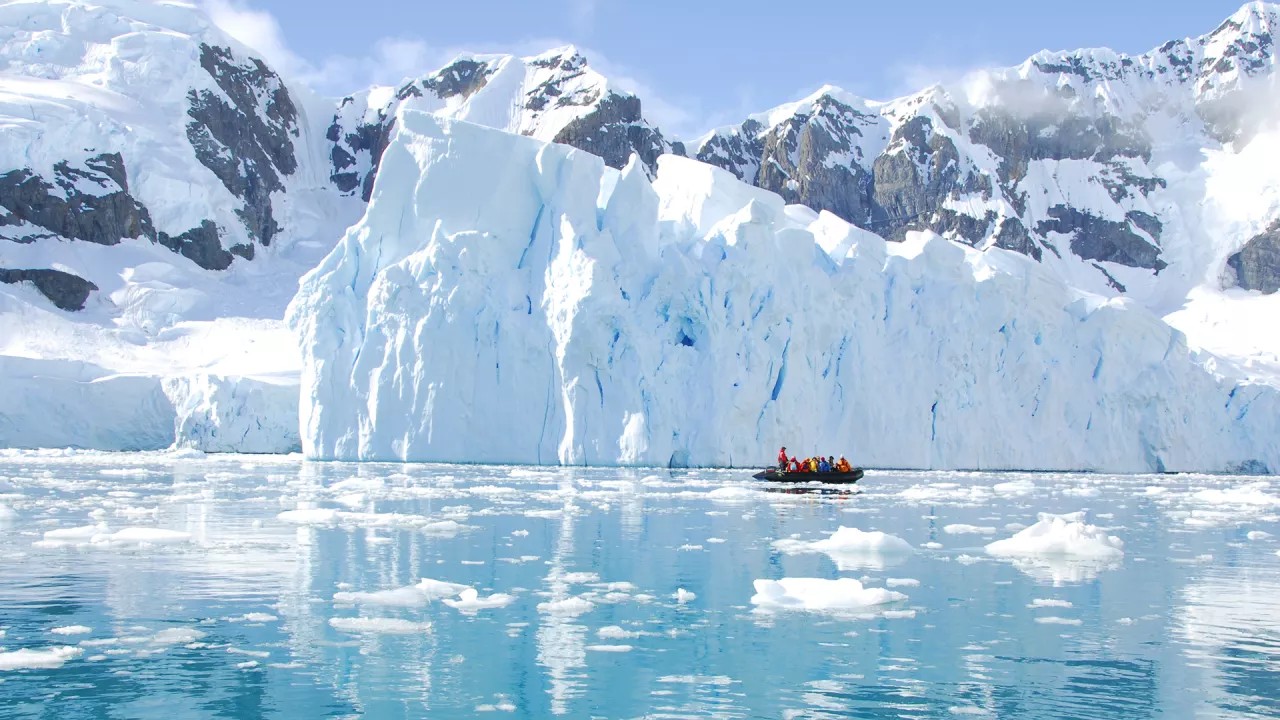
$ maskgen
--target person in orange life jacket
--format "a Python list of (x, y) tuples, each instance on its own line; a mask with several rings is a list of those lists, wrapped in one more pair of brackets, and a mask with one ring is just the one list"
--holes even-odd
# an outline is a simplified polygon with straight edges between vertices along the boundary
[(778, 471), (786, 471), (788, 462), (788, 457), (785, 446), (782, 446), (777, 457)]
[(836, 465), (836, 472), (847, 473), (852, 472), (852, 468), (848, 460), (842, 455)]

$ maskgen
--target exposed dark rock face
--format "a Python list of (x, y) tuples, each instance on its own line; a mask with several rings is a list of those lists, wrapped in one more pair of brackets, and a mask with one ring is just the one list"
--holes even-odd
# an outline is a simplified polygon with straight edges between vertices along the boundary
[(743, 181), (754, 184), (759, 171), (761, 159), (764, 155), (764, 143), (761, 138), (767, 129), (756, 120), (747, 119), (735, 134), (714, 134), (699, 150), (695, 159), (727, 170)]
[[(805, 204), (817, 210), (828, 210), (843, 218), (866, 221), (872, 217), (872, 184), (870, 175), (862, 166), (861, 142), (865, 128), (875, 128), (878, 118), (862, 113), (828, 96), (821, 96), (810, 113), (797, 114), (774, 128), (761, 139), (758, 169), (754, 184), (780, 194), (787, 202)], [(832, 162), (833, 157), (844, 161)]]
[(1268, 295), (1280, 289), (1280, 220), (1276, 220), (1266, 231), (1250, 239), (1241, 250), (1228, 258), (1227, 267), (1231, 274), (1230, 278), (1234, 284), (1247, 290), (1256, 290)]
[(62, 237), (113, 246), (125, 238), (154, 237), (148, 211), (130, 195), (123, 159), (116, 153), (94, 155), (76, 166), (64, 160), (55, 165), (53, 178), (48, 180), (25, 169), (12, 170), (0, 176), (0, 235), (17, 242), (26, 243), (48, 237)]
[(267, 246), (281, 229), (273, 215), (271, 193), (285, 189), (281, 177), (292, 175), (297, 167), (292, 140), (298, 137), (297, 111), (287, 90), (279, 77), (257, 58), (238, 61), (229, 49), (202, 44), (200, 64), (215, 80), (222, 94), (206, 90), (189, 92), (187, 136), (200, 162), (217, 176), (227, 190), (244, 203), (237, 212), (252, 239)]
[[(961, 181), (959, 155), (953, 142), (943, 134), (936, 132), (929, 117), (920, 115), (903, 124), (894, 134), (888, 150), (874, 161), (874, 197), (876, 207), (872, 221), (872, 228), (888, 240), (903, 240), (907, 230), (945, 225), (940, 218), (934, 217), (948, 196)], [(952, 218), (951, 225), (956, 225), (956, 218)]]
[(74, 274), (52, 269), (8, 269), (0, 268), (0, 283), (13, 284), (27, 282), (33, 285), (58, 308), (68, 311), (82, 310), (91, 292), (99, 290), (95, 284)]
[(1037, 227), (1039, 233), (1055, 232), (1071, 235), (1070, 247), (1075, 254), (1083, 259), (1112, 262), (1133, 267), (1148, 268), (1158, 272), (1168, 265), (1159, 258), (1159, 248), (1149, 243), (1133, 231), (1134, 223), (1130, 220), (1123, 222), (1110, 221), (1065, 205), (1057, 205), (1049, 209), (1050, 220), (1040, 222)]
[(190, 259), (203, 268), (213, 270), (223, 270), (230, 266), (235, 255), (251, 260), (254, 256), (254, 245), (236, 244), (229, 251), (223, 248), (217, 224), (205, 219), (199, 226), (176, 236), (170, 236), (164, 233), (158, 235), (157, 240), (160, 244)]
[(222, 270), (230, 265), (234, 255), (252, 259), (252, 245), (237, 245), (229, 251), (222, 248), (219, 228), (210, 220), (203, 221), (201, 225), (176, 236), (156, 231), (148, 210), (129, 193), (127, 173), (122, 157), (117, 153), (93, 155), (77, 165), (65, 160), (54, 165), (54, 177), (49, 181), (25, 168), (0, 175), (0, 237), (19, 243), (30, 243), (38, 240), (63, 238), (113, 246), (127, 238), (144, 238), (173, 250), (192, 260), (205, 269)]
[[(394, 118), (388, 118), (383, 110), (378, 112), (378, 121), (370, 123), (359, 123), (345, 131), (337, 116), (326, 132), (327, 139), (333, 143), (330, 155), (333, 168), (330, 179), (343, 194), (351, 194), (360, 187), (362, 199), (366, 202), (370, 200), (373, 184), (376, 177), (382, 155), (388, 145), (394, 129)], [(370, 166), (366, 172), (360, 172), (358, 154), (365, 155)], [(353, 98), (348, 97), (343, 100), (341, 107), (353, 103)]]
[(645, 122), (642, 117), (640, 100), (636, 97), (611, 94), (600, 101), (594, 112), (572, 121), (557, 134), (554, 141), (572, 146), (601, 157), (608, 166), (621, 169), (627, 163), (632, 153), (638, 154), (642, 163), (651, 171), (656, 167), (657, 157), (665, 152), (667, 148), (660, 133)]

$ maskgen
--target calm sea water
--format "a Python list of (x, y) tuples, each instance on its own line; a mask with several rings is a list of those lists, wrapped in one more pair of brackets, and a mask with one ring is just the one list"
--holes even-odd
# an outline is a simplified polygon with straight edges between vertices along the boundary
[[(511, 717), (938, 718), (969, 715), (1008, 718), (1280, 717), (1280, 480), (1237, 477), (870, 472), (855, 492), (767, 492), (745, 472), (316, 464), (285, 458), (181, 458), (151, 455), (0, 456), (0, 551), (0, 697), (0, 718), (416, 718)], [(987, 556), (982, 547), (1036, 521), (1038, 512), (1081, 511), (1125, 543), (1123, 560), (1105, 565), (1061, 559), (1016, 563)], [(762, 611), (752, 604), (755, 579), (848, 577), (903, 593), (907, 599), (854, 612)], [(842, 526), (889, 532), (915, 546), (911, 555), (850, 557), (779, 551), (775, 540), (821, 541)], [(413, 589), (423, 578), (471, 587), (489, 607), (468, 606)], [(167, 528), (167, 536), (127, 528)]]

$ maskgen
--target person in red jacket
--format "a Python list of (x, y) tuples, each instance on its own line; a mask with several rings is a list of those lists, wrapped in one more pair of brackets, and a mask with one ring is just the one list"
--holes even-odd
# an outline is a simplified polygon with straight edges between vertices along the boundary
[(782, 446), (777, 457), (777, 467), (780, 472), (784, 472), (787, 470), (788, 462), (788, 457), (785, 446)]
[(790, 460), (788, 467), (788, 472), (800, 472), (800, 464), (796, 457), (792, 456)]

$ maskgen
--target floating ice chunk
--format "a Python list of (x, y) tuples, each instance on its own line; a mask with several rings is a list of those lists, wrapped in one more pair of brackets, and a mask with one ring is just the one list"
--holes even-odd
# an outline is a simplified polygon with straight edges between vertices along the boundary
[(468, 586), (460, 584), (426, 578), (423, 578), (417, 583), (416, 588), (429, 599), (445, 598), (458, 596), (465, 590), (471, 589)]
[(965, 486), (955, 483), (934, 483), (927, 485), (915, 485), (905, 489), (898, 494), (900, 498), (909, 502), (921, 503), (930, 502), (952, 502), (961, 504), (985, 502), (989, 497), (991, 490), (986, 487), (977, 485)]
[(1034, 483), (1027, 478), (1012, 481), (994, 484), (992, 489), (995, 493), (1006, 496), (1030, 494), (1036, 491), (1036, 487)]
[(433, 520), (425, 516), (410, 514), (343, 511), (332, 508), (301, 507), (295, 510), (283, 511), (277, 515), (277, 519), (287, 523), (306, 526), (333, 527), (338, 525), (368, 528), (401, 528), (421, 531), (428, 534), (449, 536), (457, 534), (466, 527), (453, 520)]
[(727, 486), (718, 488), (707, 493), (707, 497), (714, 501), (731, 503), (752, 502), (766, 498), (766, 494), (758, 490), (740, 486)]
[(611, 652), (618, 653), (629, 652), (634, 648), (630, 645), (624, 644), (610, 644), (606, 645), (603, 644), (599, 645), (587, 645), (585, 650), (600, 652)]
[(333, 599), (335, 603), (346, 604), (377, 605), (399, 607), (415, 607), (425, 605), (435, 599), (452, 598), (471, 588), (465, 585), (424, 578), (415, 585), (386, 590), (367, 592), (356, 592), (344, 591), (335, 593)]
[(277, 616), (265, 613), (248, 613), (241, 616), (227, 619), (232, 622), (261, 623), (272, 622), (278, 620)]
[(1045, 616), (1035, 618), (1035, 622), (1043, 624), (1074, 625), (1074, 626), (1083, 624), (1080, 619), (1070, 618), (1066, 618), (1055, 616)]
[(300, 525), (336, 525), (338, 521), (339, 511), (331, 508), (303, 508), (279, 513), (276, 518), (283, 522)]
[(879, 531), (865, 532), (856, 528), (841, 526), (832, 535), (823, 540), (808, 542), (792, 539), (775, 540), (773, 546), (784, 553), (793, 554), (821, 552), (830, 556), (840, 570), (849, 570), (861, 568), (880, 569), (900, 561), (913, 552), (913, 548), (901, 538)]
[(1280, 506), (1280, 497), (1266, 492), (1271, 488), (1267, 482), (1256, 482), (1239, 486), (1226, 488), (1205, 488), (1191, 494), (1190, 499), (1195, 502), (1214, 506), (1259, 507), (1273, 507)]
[(568, 616), (576, 616), (584, 614), (594, 609), (594, 603), (581, 597), (576, 596), (537, 604), (537, 610), (551, 615)]
[(1248, 540), (1254, 541), (1267, 539), (1273, 537), (1269, 532), (1256, 530), (1254, 531), (1249, 531), (1246, 536)]
[(996, 528), (991, 526), (977, 526), (965, 524), (951, 524), (944, 526), (943, 531), (949, 534), (978, 534), (989, 535), (995, 533)]
[(1032, 608), (1053, 607), (1070, 608), (1074, 606), (1070, 601), (1055, 599), (1048, 599), (1036, 598), (1026, 606)]
[(941, 549), (944, 547), (941, 543), (931, 541), (922, 544), (921, 547), (928, 549), (934, 549), (932, 550)]
[(886, 578), (886, 587), (917, 587), (921, 584), (919, 580), (912, 578)]
[(94, 535), (90, 539), (90, 543), (96, 545), (125, 546), (146, 546), (170, 544), (179, 544), (189, 542), (192, 538), (190, 533), (159, 528), (128, 527), (114, 533), (105, 532)]
[(328, 620), (330, 626), (339, 631), (354, 634), (416, 634), (429, 631), (431, 626), (430, 622), (417, 622), (396, 618), (366, 617), (349, 617), (341, 618), (335, 617)]
[(991, 543), (986, 546), (987, 553), (999, 557), (1012, 558), (1015, 567), (1037, 579), (1052, 582), (1055, 586), (1070, 582), (1082, 582), (1097, 576), (1101, 571), (1117, 567), (1123, 555), (1123, 542), (1115, 536), (1110, 536), (1095, 526), (1086, 523), (1084, 511), (1062, 515), (1041, 513), (1037, 523), (1007, 539)]
[(205, 637), (205, 633), (196, 629), (180, 627), (162, 629), (144, 640), (150, 644), (163, 646), (193, 643)]
[(446, 598), (441, 601), (447, 605), (467, 614), (473, 614), (482, 609), (505, 607), (515, 600), (515, 596), (504, 593), (496, 593), (487, 597), (480, 597), (475, 589), (468, 587), (460, 592), (458, 600)]
[(41, 649), (24, 649), (8, 652), (0, 652), (0, 671), (24, 669), (55, 669), (60, 667), (69, 660), (80, 657), (84, 652), (81, 648), (69, 646), (60, 646)]
[(0, 523), (8, 522), (17, 518), (17, 512), (7, 505), (3, 503), (0, 503)]
[(92, 632), (92, 628), (81, 625), (70, 625), (51, 628), (50, 632), (54, 634), (67, 636), (72, 635), (87, 634)]
[(45, 541), (62, 542), (87, 542), (95, 535), (110, 532), (108, 527), (104, 522), (95, 525), (81, 526), (69, 528), (61, 528), (44, 532), (43, 537)]
[(641, 636), (643, 633), (636, 631), (631, 631), (615, 625), (601, 627), (597, 631), (597, 636), (603, 639), (627, 639)]
[(678, 588), (676, 592), (673, 596), (680, 605), (696, 599), (697, 595), (694, 593), (683, 588)]
[(860, 581), (850, 578), (841, 578), (834, 580), (797, 577), (777, 580), (759, 579), (754, 581), (755, 594), (750, 602), (763, 610), (796, 610), (837, 613), (859, 610), (869, 607), (907, 600), (907, 595), (882, 588), (864, 588)]
[(1123, 557), (1123, 542), (1117, 537), (1108, 535), (1102, 530), (1085, 522), (1085, 512), (1058, 515), (1040, 512), (1038, 522), (1009, 538), (988, 544), (985, 549), (992, 556), (1010, 557), (1061, 556), (1108, 560)]

